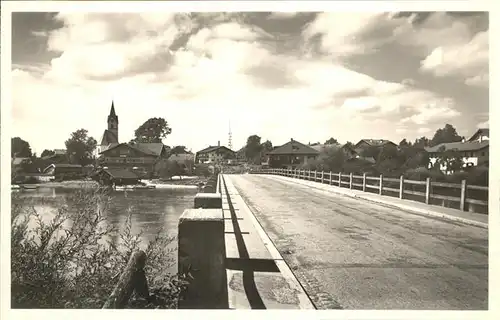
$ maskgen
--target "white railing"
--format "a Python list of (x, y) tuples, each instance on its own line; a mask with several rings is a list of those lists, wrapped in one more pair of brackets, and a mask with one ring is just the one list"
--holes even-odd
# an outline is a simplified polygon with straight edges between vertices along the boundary
[[(295, 169), (262, 169), (264, 170), (253, 171), (254, 174), (266, 174), (279, 175), (299, 179), (323, 183), (340, 187), (344, 187), (361, 190), (365, 192), (369, 189), (374, 189), (382, 196), (386, 190), (386, 195), (393, 196), (398, 193), (400, 199), (404, 199), (406, 194), (414, 195), (423, 197), (426, 204), (430, 204), (431, 199), (435, 199), (446, 200), (460, 203), (460, 210), (467, 211), (467, 204), (472, 204), (484, 206), (488, 206), (488, 201), (484, 200), (474, 199), (469, 195), (469, 190), (478, 190), (486, 193), (486, 200), (488, 197), (488, 187), (484, 186), (468, 185), (466, 180), (462, 180), (460, 184), (448, 183), (433, 181), (429, 178), (423, 181), (405, 179), (403, 175), (398, 178), (389, 178), (382, 175), (377, 177), (369, 176), (366, 173), (361, 176), (339, 172), (340, 173)], [(437, 187), (442, 189), (446, 188), (451, 189), (460, 190), (460, 197), (440, 194), (432, 191)], [(424, 191), (409, 190), (408, 186), (425, 186)], [(384, 183), (393, 185), (391, 186), (384, 186)], [(398, 188), (393, 187), (398, 183)], [(375, 184), (369, 183), (375, 180)]]

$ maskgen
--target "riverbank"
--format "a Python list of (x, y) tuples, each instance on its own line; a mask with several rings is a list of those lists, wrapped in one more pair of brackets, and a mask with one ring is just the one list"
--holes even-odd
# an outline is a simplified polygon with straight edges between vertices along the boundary
[(172, 177), (172, 179), (157, 179), (147, 180), (147, 184), (160, 185), (184, 186), (197, 186), (200, 184), (204, 184), (208, 182), (209, 178), (207, 177), (186, 176), (186, 177), (179, 178), (181, 177)]
[(67, 181), (61, 181), (57, 182), (55, 181), (35, 183), (33, 184), (19, 184), (20, 187), (25, 186), (33, 188), (69, 188), (73, 189), (84, 188), (96, 188), (100, 185), (96, 181), (88, 180), (69, 180)]

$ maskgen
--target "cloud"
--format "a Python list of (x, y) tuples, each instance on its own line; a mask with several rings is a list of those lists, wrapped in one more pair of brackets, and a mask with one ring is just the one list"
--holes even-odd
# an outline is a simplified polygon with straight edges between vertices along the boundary
[(384, 43), (388, 39), (389, 31), (395, 24), (388, 14), (382, 13), (361, 12), (357, 13), (341, 13), (329, 12), (327, 13), (320, 13), (303, 31), (303, 36), (306, 42), (310, 46), (314, 46), (317, 42), (318, 51), (332, 55), (341, 57), (356, 54), (365, 54), (375, 49)]
[[(340, 15), (321, 15), (300, 34), (308, 41), (319, 35), (322, 48), (329, 52), (324, 58), (303, 56), (294, 51), (277, 52), (278, 36), (262, 27), (248, 24), (239, 16), (220, 15), (108, 14), (62, 14), (57, 17), (65, 26), (48, 33), (48, 49), (59, 54), (46, 65), (16, 65), (12, 74), (14, 87), (14, 119), (16, 134), (23, 135), (38, 149), (61, 147), (69, 133), (83, 126), (98, 140), (102, 134), (111, 100), (115, 98), (115, 105), (120, 118), (120, 140), (128, 142), (136, 128), (150, 117), (165, 117), (174, 130), (165, 143), (172, 145), (186, 145), (196, 150), (225, 139), (228, 131), (227, 122), (231, 119), (235, 145), (244, 144), (248, 136), (256, 133), (276, 144), (288, 141), (293, 134), (297, 139), (314, 141), (331, 135), (341, 140), (352, 140), (359, 135), (391, 136), (396, 129), (399, 133), (410, 132), (412, 127), (454, 117), (459, 114), (450, 98), (417, 88), (408, 81), (401, 83), (382, 81), (350, 69), (330, 55), (354, 53), (377, 48), (372, 39), (384, 38), (390, 27), (397, 23), (385, 15), (362, 15), (352, 21)], [(331, 31), (329, 27), (346, 23), (344, 30)], [(47, 133), (46, 123), (58, 123)], [(40, 101), (46, 101), (47, 108), (39, 108)]]
[(489, 57), (488, 32), (479, 32), (469, 42), (465, 43), (435, 48), (421, 63), (421, 70), (428, 72), (433, 72), (436, 76), (459, 75), (464, 77), (467, 84), (471, 85), (488, 86), (488, 71)]
[(477, 124), (477, 128), (488, 128), (490, 127), (489, 120), (487, 120), (483, 122)]
[(295, 12), (271, 12), (266, 18), (271, 20), (275, 20), (290, 19), (295, 17), (301, 13)]
[(394, 29), (393, 34), (395, 41), (405, 46), (413, 47), (422, 58), (421, 63), (421, 71), (440, 77), (449, 76), (457, 76), (463, 78), (466, 84), (477, 86), (488, 86), (488, 72), (489, 58), (488, 29), (477, 32), (477, 26), (481, 20), (475, 16), (468, 18), (460, 17), (444, 12), (437, 12), (426, 15), (426, 19), (415, 24), (418, 14), (413, 14), (406, 18), (395, 18), (401, 23)]

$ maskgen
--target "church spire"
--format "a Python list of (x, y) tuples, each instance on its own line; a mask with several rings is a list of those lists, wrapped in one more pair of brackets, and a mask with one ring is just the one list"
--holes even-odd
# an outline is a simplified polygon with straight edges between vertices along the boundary
[(114, 106), (114, 102), (112, 99), (112, 103), (110, 112), (110, 116), (115, 117), (116, 117), (116, 115)]

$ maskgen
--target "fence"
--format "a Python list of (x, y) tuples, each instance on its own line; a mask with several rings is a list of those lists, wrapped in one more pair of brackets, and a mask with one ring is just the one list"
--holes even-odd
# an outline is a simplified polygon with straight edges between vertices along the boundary
[[(468, 185), (466, 180), (462, 180), (460, 184), (436, 182), (428, 178), (424, 181), (411, 180), (407, 180), (401, 175), (399, 179), (385, 177), (381, 175), (378, 177), (368, 176), (364, 174), (361, 176), (358, 175), (328, 172), (321, 172), (308, 170), (290, 169), (266, 169), (252, 172), (253, 173), (271, 174), (284, 176), (348, 188), (361, 190), (365, 192), (376, 192), (380, 195), (399, 196), (400, 199), (414, 198), (413, 200), (422, 201), (422, 197), (426, 204), (434, 204), (432, 200), (437, 200), (450, 201), (459, 204), (459, 209), (463, 211), (467, 211), (470, 204), (484, 206), (486, 207), (486, 214), (488, 203), (488, 187), (484, 186)], [(472, 198), (472, 192), (483, 196), (486, 200), (476, 199)], [(433, 192), (437, 190), (442, 190), (446, 193), (457, 194), (455, 195), (445, 195)], [(375, 180), (376, 184), (370, 184), (370, 182)]]

